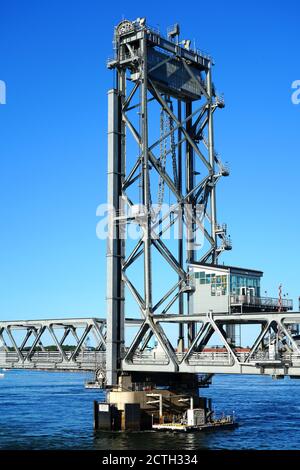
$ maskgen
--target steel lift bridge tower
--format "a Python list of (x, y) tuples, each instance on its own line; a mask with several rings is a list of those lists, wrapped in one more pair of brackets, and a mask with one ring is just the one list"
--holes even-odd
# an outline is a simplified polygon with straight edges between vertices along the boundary
[[(218, 223), (216, 213), (216, 187), (219, 180), (230, 173), (214, 149), (214, 112), (224, 106), (224, 101), (217, 93), (212, 80), (213, 59), (190, 45), (190, 40), (180, 40), (178, 24), (169, 29), (167, 38), (146, 24), (144, 18), (132, 22), (124, 20), (115, 28), (114, 41), (115, 54), (107, 66), (114, 71), (114, 88), (108, 92), (108, 222), (107, 265), (107, 318), (97, 318), (0, 321), (0, 367), (61, 370), (100, 370), (110, 389), (132, 390), (147, 382), (147, 387), (163, 386), (198, 391), (198, 374), (259, 374), (300, 376), (300, 312), (290, 312), (293, 303), (286, 298), (272, 299), (261, 296), (260, 285), (261, 271), (218, 264), (220, 253), (231, 248), (231, 242), (226, 233), (226, 225)], [(239, 329), (256, 327), (253, 341), (248, 348), (241, 348)], [(75, 343), (74, 349), (65, 348), (70, 337)], [(95, 341), (92, 347), (85, 345), (91, 338)]]
[[(221, 177), (229, 174), (227, 167), (223, 165), (214, 148), (214, 112), (224, 106), (223, 98), (217, 94), (212, 78), (213, 59), (199, 50), (190, 48), (190, 40), (179, 40), (179, 25), (169, 28), (167, 39), (156, 30), (147, 25), (144, 18), (132, 22), (124, 20), (114, 29), (114, 57), (108, 61), (108, 68), (115, 71), (115, 87), (108, 92), (108, 178), (109, 232), (107, 259), (107, 382), (111, 385), (116, 384), (121, 371), (138, 370), (133, 358), (138, 356), (154, 337), (158, 348), (166, 355), (166, 364), (148, 367), (143, 363), (142, 371), (176, 372), (178, 368), (177, 352), (183, 353), (185, 346), (192, 344), (196, 333), (194, 323), (189, 322), (191, 285), (188, 267), (195, 262), (203, 264), (217, 264), (221, 252), (231, 249), (231, 241), (226, 235), (226, 225), (218, 225), (216, 213), (216, 186)], [(130, 294), (143, 320), (140, 328), (128, 349), (124, 349), (124, 324), (125, 312), (131, 316), (134, 306), (127, 301)], [(178, 336), (175, 349), (162, 326), (154, 319), (174, 311), (183, 318), (178, 323)], [(132, 229), (141, 236), (133, 242), (131, 238)]]
[[(206, 378), (213, 373), (262, 374), (299, 376), (300, 354), (298, 331), (299, 313), (288, 313), (292, 308), (292, 301), (261, 297), (260, 290), (261, 271), (238, 268), (218, 264), (220, 253), (231, 248), (231, 242), (226, 232), (226, 225), (217, 223), (216, 187), (221, 177), (230, 175), (227, 166), (223, 164), (214, 147), (214, 112), (224, 106), (224, 100), (217, 92), (212, 79), (213, 60), (210, 56), (191, 46), (190, 40), (180, 40), (178, 24), (170, 28), (166, 37), (139, 18), (134, 21), (123, 20), (114, 30), (114, 57), (108, 60), (108, 68), (114, 71), (114, 88), (108, 92), (108, 196), (109, 212), (107, 260), (107, 303), (106, 378), (108, 387), (134, 389), (133, 384), (148, 382), (158, 385), (177, 386), (184, 383), (189, 389), (197, 388), (198, 374), (203, 373)], [(238, 348), (238, 328), (255, 325), (258, 333), (249, 349)], [(125, 318), (139, 318), (141, 323), (133, 335), (125, 324)], [(223, 344), (223, 349), (209, 351), (209, 341), (216, 334)]]

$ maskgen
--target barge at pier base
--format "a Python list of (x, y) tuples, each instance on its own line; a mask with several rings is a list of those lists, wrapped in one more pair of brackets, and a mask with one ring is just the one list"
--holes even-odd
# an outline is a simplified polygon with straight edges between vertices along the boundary
[(154, 424), (152, 427), (153, 430), (165, 432), (192, 432), (209, 431), (213, 431), (219, 429), (232, 429), (238, 427), (238, 423), (237, 423), (232, 416), (227, 416), (220, 419), (213, 420), (204, 424), (200, 425), (190, 425), (186, 423), (172, 423)]

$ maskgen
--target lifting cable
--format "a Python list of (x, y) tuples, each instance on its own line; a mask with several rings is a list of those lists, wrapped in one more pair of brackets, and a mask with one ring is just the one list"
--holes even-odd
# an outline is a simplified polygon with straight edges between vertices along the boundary
[[(166, 172), (167, 143), (167, 139), (166, 135), (169, 134), (170, 140), (170, 150), (172, 161), (173, 177), (174, 185), (178, 188), (178, 177), (176, 157), (176, 146), (175, 142), (174, 121), (172, 117), (161, 107), (160, 118), (160, 153), (159, 160), (161, 172)], [(163, 177), (159, 174), (158, 195), (158, 199), (157, 215), (160, 211), (163, 203), (164, 198), (165, 186), (165, 182)], [(170, 100), (170, 109), (173, 113), (173, 105)]]

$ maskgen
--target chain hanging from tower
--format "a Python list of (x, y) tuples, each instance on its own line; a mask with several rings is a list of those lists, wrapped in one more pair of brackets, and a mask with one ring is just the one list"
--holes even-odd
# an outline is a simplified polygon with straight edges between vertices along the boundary
[[(160, 152), (159, 159), (160, 167), (163, 174), (166, 170), (167, 156), (168, 153), (171, 153), (172, 162), (173, 178), (174, 183), (177, 188), (178, 186), (178, 175), (176, 157), (176, 147), (174, 131), (174, 121), (172, 117), (161, 107), (160, 118)], [(165, 187), (165, 183), (164, 179), (161, 174), (159, 177), (158, 189), (157, 206), (157, 215), (160, 211), (163, 203), (164, 197)], [(170, 151), (167, 150), (167, 135), (170, 139)], [(173, 105), (171, 100), (169, 100), (170, 106), (170, 111), (173, 112)]]

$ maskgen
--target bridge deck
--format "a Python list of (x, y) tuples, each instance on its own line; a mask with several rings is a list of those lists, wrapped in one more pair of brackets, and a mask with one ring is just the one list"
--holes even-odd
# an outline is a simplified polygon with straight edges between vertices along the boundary
[[(300, 376), (300, 312), (261, 312), (242, 314), (216, 314), (183, 316), (175, 315), (153, 316), (154, 328), (163, 328), (164, 324), (197, 323), (197, 334), (192, 344), (182, 352), (173, 347), (165, 335), (165, 343), (158, 348), (147, 348), (138, 346), (137, 340), (142, 340), (142, 334), (145, 330), (146, 321), (136, 319), (127, 319), (125, 324), (139, 327), (139, 331), (131, 345), (125, 349), (122, 365), (124, 371), (156, 372), (203, 373), (215, 374), (219, 373), (232, 374), (262, 374)], [(82, 319), (29, 320), (0, 322), (0, 368), (13, 369), (48, 370), (64, 370), (68, 371), (106, 369), (106, 319), (86, 318)], [(259, 325), (259, 334), (249, 349), (237, 348), (231, 344), (226, 335), (226, 325), (242, 325)], [(207, 344), (213, 333), (217, 334), (224, 346), (219, 349), (210, 348)], [(66, 339), (70, 335), (75, 343), (71, 349), (66, 347)], [(88, 347), (86, 343), (89, 337), (93, 337), (94, 343), (93, 347)], [(45, 346), (44, 339), (46, 334), (52, 345)], [(297, 334), (292, 333), (298, 327)]]
[(80, 370), (89, 371), (95, 371), (96, 369), (105, 367), (106, 356), (105, 352), (82, 352), (77, 355), (76, 359), (71, 359), (71, 353), (67, 352), (66, 355), (67, 360), (63, 358), (60, 353), (55, 351), (37, 352), (28, 360), (20, 360), (16, 352), (10, 352), (0, 351), (0, 368), (5, 369), (54, 370), (76, 371)]

